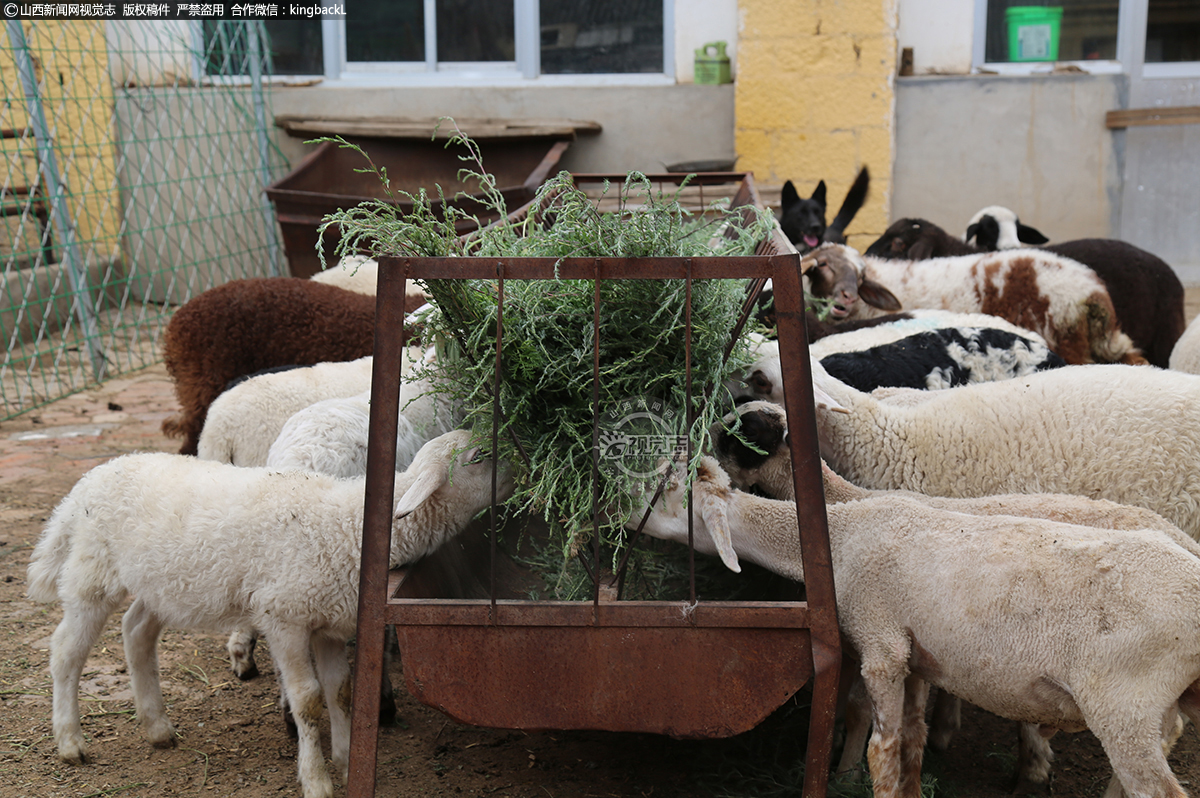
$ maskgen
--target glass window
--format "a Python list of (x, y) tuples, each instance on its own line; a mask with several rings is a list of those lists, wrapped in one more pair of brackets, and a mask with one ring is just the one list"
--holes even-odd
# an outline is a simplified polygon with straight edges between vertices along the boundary
[(347, 0), (346, 5), (345, 32), (347, 62), (408, 62), (425, 60), (424, 7), (422, 0), (390, 0), (386, 2), (364, 2), (360, 0)]
[[(1056, 0), (1052, 3), (1039, 3), (1028, 0), (988, 0), (985, 54), (985, 61), (993, 63), (1011, 62), (1107, 60), (1116, 59), (1119, 0)], [(1179, 0), (1180, 4), (1188, 4), (1188, 0)]]
[(1200, 4), (1193, 0), (1149, 0), (1147, 18), (1147, 29), (1145, 49), (1145, 62), (1150, 63), (1200, 61)]
[(437, 56), (439, 62), (500, 62), (515, 61), (514, 8), (512, 3), (499, 0), (437, 0)]
[[(264, 64), (262, 70), (264, 74), (287, 75), (318, 75), (324, 73), (321, 24), (319, 19), (306, 20), (278, 20), (262, 22), (270, 51), (269, 67)], [(205, 69), (207, 75), (250, 75), (248, 36), (253, 32), (252, 26), (244, 22), (206, 20), (201, 23), (205, 45)]]
[(540, 0), (540, 47), (541, 71), (546, 74), (589, 73), (659, 73), (663, 71), (663, 0), (625, 0), (619, 3), (608, 0)]

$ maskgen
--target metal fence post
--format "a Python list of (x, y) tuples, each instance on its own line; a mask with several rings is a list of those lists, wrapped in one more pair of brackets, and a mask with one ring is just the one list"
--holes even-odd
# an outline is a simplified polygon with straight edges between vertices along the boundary
[(72, 305), (78, 316), (86, 341), (95, 381), (104, 380), (107, 363), (101, 345), (98, 327), (91, 301), (85, 265), (79, 254), (76, 237), (76, 231), (67, 206), (65, 186), (60, 178), (54, 149), (39, 92), (32, 61), (21, 20), (7, 20), (7, 31), (24, 93), (29, 122), (34, 133), (38, 154), (39, 168), (50, 198), (50, 215), (52, 228), (63, 243), (63, 265), (75, 296)]

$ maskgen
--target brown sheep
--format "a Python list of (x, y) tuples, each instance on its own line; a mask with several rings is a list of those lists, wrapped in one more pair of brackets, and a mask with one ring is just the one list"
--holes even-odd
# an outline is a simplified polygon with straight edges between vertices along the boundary
[(373, 353), (376, 297), (301, 278), (253, 278), (236, 280), (203, 292), (182, 306), (167, 325), (162, 342), (165, 365), (174, 382), (182, 414), (164, 421), (161, 429), (169, 437), (183, 437), (180, 453), (195, 455), (209, 405), (234, 379), (276, 367), (353, 360)]

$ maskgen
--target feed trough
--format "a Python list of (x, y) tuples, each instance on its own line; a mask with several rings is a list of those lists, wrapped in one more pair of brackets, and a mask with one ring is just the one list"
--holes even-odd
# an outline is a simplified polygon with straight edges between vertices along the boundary
[[(812, 679), (813, 691), (804, 795), (825, 795), (841, 656), (805, 334), (799, 257), (777, 232), (753, 256), (677, 258), (380, 258), (377, 320), (352, 727), (349, 796), (373, 796), (384, 625), (396, 624), (406, 685), (418, 699), (461, 722), (493, 728), (627, 731), (691, 738), (726, 737), (752, 729)], [(407, 279), (495, 279), (501, 310), (507, 281), (570, 279), (596, 281), (595, 330), (600, 328), (599, 281), (673, 279), (692, 283), (712, 279), (741, 279), (752, 287), (738, 325), (744, 325), (763, 282), (772, 279), (787, 401), (797, 500), (797, 525), (806, 576), (806, 601), (695, 601), (650, 601), (612, 600), (594, 578), (591, 601), (551, 601), (496, 598), (476, 599), (422, 598), (409, 580), (418, 576), (422, 563), (388, 574), (400, 357), (404, 347), (403, 300)], [(738, 183), (735, 205), (758, 202), (749, 174), (697, 177), (699, 184)], [(650, 179), (679, 183), (684, 175), (658, 175)], [(577, 175), (577, 184), (613, 176)], [(497, 350), (505, 348), (502, 327), (497, 333)], [(600, 574), (599, 549), (590, 573)]]
[[(347, 136), (345, 140), (362, 148), (376, 165), (386, 169), (395, 199), (389, 199), (376, 175), (359, 171), (366, 164), (360, 154), (331, 141), (323, 142), (288, 174), (265, 189), (274, 204), (292, 277), (309, 277), (322, 269), (316, 250), (319, 226), (326, 215), (371, 200), (386, 200), (404, 212), (411, 211), (411, 204), (400, 195), (401, 191), (414, 194), (423, 187), (432, 196), (436, 196), (436, 186), (442, 186), (447, 203), (485, 221), (498, 218), (471, 196), (479, 191), (477, 183), (460, 181), (458, 173), (465, 164), (458, 157), (466, 151), (461, 147), (446, 148), (444, 140)], [(508, 206), (516, 208), (532, 199), (538, 187), (552, 171), (571, 142), (544, 137), (487, 140), (479, 146)], [(335, 228), (325, 230), (324, 251), (330, 259), (340, 236)], [(468, 233), (474, 226), (463, 224), (458, 233)], [(443, 203), (435, 201), (435, 209), (440, 210)]]

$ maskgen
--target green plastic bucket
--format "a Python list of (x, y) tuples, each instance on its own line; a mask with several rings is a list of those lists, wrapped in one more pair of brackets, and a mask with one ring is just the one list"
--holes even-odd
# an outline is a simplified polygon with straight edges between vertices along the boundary
[(1063, 11), (1063, 7), (1021, 6), (1013, 6), (1005, 10), (1005, 17), (1008, 33), (1009, 61), (1016, 62), (1043, 61), (1058, 61), (1060, 27)]

